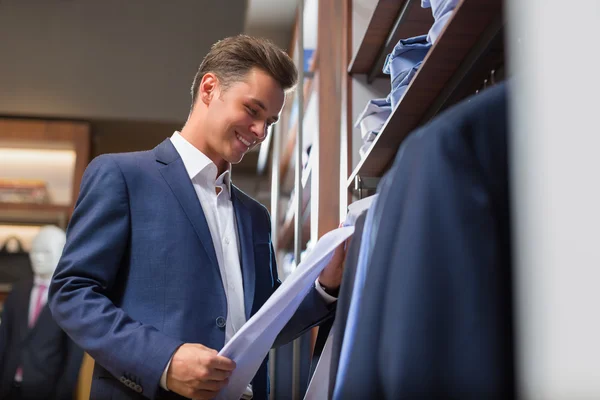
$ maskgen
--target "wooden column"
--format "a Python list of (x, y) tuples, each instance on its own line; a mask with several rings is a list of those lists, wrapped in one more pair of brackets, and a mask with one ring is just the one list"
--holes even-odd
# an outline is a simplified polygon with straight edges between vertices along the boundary
[(345, 70), (348, 61), (343, 57), (344, 35), (344, 16), (345, 0), (319, 1), (318, 35), (319, 65), (318, 93), (319, 99), (319, 132), (317, 140), (318, 160), (318, 168), (312, 172), (318, 174), (318, 198), (310, 201), (317, 201), (318, 219), (317, 233), (319, 238), (331, 230), (337, 228), (339, 224), (340, 192), (340, 167), (342, 84), (343, 80), (341, 71)]

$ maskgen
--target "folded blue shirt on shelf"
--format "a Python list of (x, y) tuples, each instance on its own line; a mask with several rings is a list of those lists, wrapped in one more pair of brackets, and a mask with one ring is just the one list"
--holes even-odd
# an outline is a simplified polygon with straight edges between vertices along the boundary
[(422, 8), (431, 8), (435, 22), (430, 29), (427, 37), (428, 43), (434, 44), (453, 13), (453, 11), (459, 3), (459, 0), (421, 0), (421, 4)]
[(387, 57), (383, 68), (383, 72), (390, 75), (392, 89), (387, 99), (391, 103), (393, 110), (397, 106), (420, 65), (431, 47), (431, 43), (427, 42), (427, 35), (422, 35), (411, 38), (403, 39), (398, 42), (392, 51)]
[(374, 140), (391, 114), (392, 109), (391, 105), (387, 99), (384, 98), (380, 99), (370, 99), (363, 110), (356, 120), (355, 127), (360, 128), (363, 144), (359, 151), (361, 158), (365, 155)]

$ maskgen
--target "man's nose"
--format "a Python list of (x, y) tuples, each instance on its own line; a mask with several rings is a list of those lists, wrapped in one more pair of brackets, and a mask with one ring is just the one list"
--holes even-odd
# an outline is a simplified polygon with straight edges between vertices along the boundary
[(251, 132), (255, 137), (257, 141), (262, 141), (266, 138), (267, 132), (267, 125), (264, 121), (262, 122), (258, 121), (253, 124), (251, 128)]

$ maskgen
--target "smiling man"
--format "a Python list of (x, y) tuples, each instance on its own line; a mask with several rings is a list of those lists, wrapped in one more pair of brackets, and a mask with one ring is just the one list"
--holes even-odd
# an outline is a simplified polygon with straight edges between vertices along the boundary
[[(186, 125), (151, 151), (100, 156), (90, 163), (83, 178), (80, 194), (67, 234), (67, 243), (50, 288), (50, 306), (57, 323), (96, 360), (91, 399), (186, 398), (203, 399), (214, 398), (227, 383), (235, 363), (216, 353), (265, 302), (279, 285), (267, 209), (231, 184), (231, 165), (239, 163), (247, 152), (265, 139), (271, 125), (278, 120), (287, 93), (297, 84), (297, 70), (288, 55), (266, 40), (237, 35), (214, 44), (200, 66), (192, 87), (192, 106)], [(278, 337), (277, 345), (286, 343), (331, 314), (334, 298), (328, 295), (339, 287), (344, 253), (339, 249), (290, 322)], [(266, 399), (268, 395), (267, 364), (265, 359), (243, 398)]]

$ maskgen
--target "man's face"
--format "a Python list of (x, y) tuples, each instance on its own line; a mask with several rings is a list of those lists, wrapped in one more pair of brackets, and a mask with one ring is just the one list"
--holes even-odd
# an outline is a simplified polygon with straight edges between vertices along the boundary
[(206, 139), (208, 155), (212, 159), (219, 158), (233, 164), (239, 163), (248, 151), (264, 141), (271, 125), (277, 121), (285, 100), (285, 93), (278, 83), (271, 76), (259, 69), (252, 69), (242, 81), (232, 83), (224, 92), (219, 86), (208, 104), (208, 116), (207, 123), (209, 127)]

